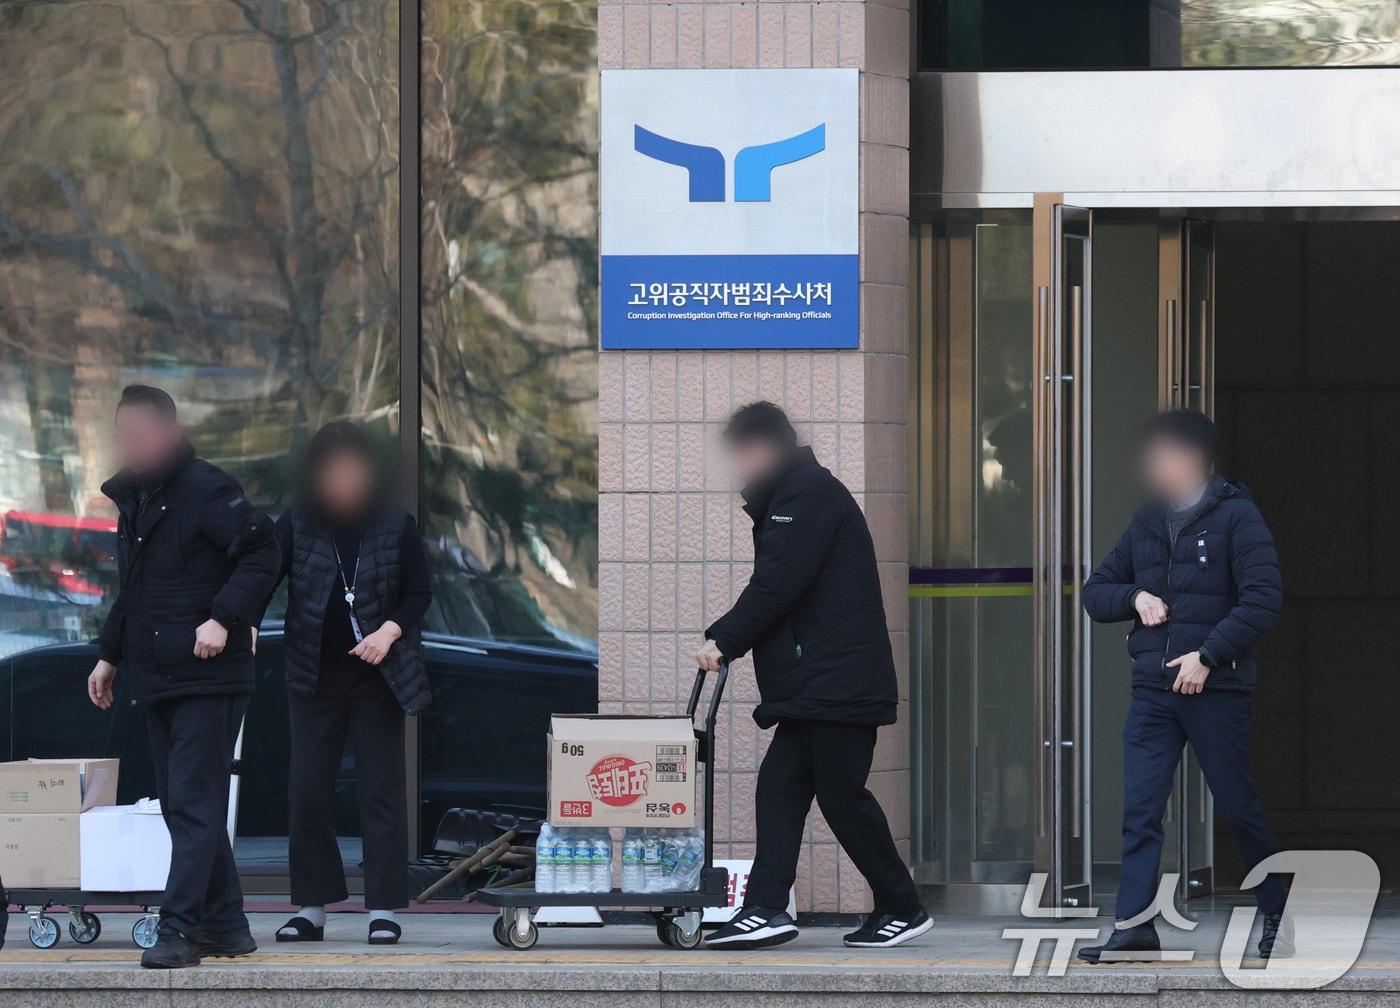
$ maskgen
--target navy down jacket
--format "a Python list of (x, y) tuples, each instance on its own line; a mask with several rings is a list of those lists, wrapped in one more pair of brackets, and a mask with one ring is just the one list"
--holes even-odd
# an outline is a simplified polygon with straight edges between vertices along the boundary
[[(1212, 670), (1204, 685), (1208, 689), (1252, 690), (1256, 680), (1255, 645), (1278, 619), (1283, 597), (1278, 557), (1270, 531), (1246, 488), (1218, 476), (1213, 478), (1196, 516), (1180, 533), (1174, 546), (1169, 542), (1166, 510), (1152, 503), (1140, 509), (1111, 553), (1090, 576), (1083, 589), (1084, 607), (1095, 622), (1134, 621), (1127, 639), (1133, 665), (1132, 686), (1170, 690), (1178, 672), (1166, 663), (1195, 650)], [(1133, 599), (1143, 589), (1161, 598), (1168, 608), (1168, 621), (1155, 627), (1144, 626), (1138, 618)]]

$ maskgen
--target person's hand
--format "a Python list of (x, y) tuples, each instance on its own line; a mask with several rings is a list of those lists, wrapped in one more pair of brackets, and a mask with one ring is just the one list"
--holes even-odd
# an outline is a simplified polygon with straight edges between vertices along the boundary
[(92, 703), (100, 709), (105, 710), (110, 709), (113, 703), (113, 685), (117, 670), (114, 664), (105, 660), (99, 660), (96, 664), (88, 679), (88, 694)]
[(1205, 681), (1212, 670), (1202, 662), (1199, 651), (1194, 651), (1183, 655), (1167, 663), (1167, 667), (1180, 669), (1172, 687), (1172, 691), (1184, 694), (1200, 694), (1203, 690)]
[(259, 632), (259, 628), (255, 626), (250, 628), (251, 632), (251, 650), (253, 654), (256, 654), (257, 640)]
[(714, 640), (707, 640), (702, 647), (697, 650), (695, 657), (697, 666), (707, 672), (717, 672), (725, 658)]
[(224, 649), (227, 643), (228, 631), (221, 623), (211, 618), (207, 620), (197, 628), (193, 654), (200, 659), (207, 659), (219, 655)]
[(1156, 626), (1166, 622), (1168, 611), (1166, 604), (1158, 597), (1144, 590), (1137, 593), (1133, 602), (1139, 617), (1144, 626)]
[(379, 629), (362, 639), (349, 653), (372, 665), (378, 666), (386, 657), (392, 644), (402, 636), (402, 628), (395, 622), (391, 620), (385, 622)]

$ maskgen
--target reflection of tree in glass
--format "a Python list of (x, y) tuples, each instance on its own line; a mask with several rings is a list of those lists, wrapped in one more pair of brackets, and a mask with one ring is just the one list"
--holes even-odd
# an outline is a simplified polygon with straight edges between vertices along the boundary
[(1181, 0), (1183, 66), (1233, 66), (1397, 65), (1400, 61), (1400, 5), (1393, 0)]
[(424, 527), (434, 549), (441, 605), (429, 617), (435, 628), (465, 634), (484, 623), (499, 637), (589, 647), (596, 630), (596, 117), (595, 12), (592, 0), (429, 0), (424, 4), (422, 312), (423, 323)]
[[(112, 515), (98, 487), (113, 468), (108, 429), (117, 389), (131, 380), (164, 385), (175, 394), (201, 452), (233, 471), (260, 505), (278, 506), (293, 483), (286, 465), (289, 443), (334, 416), (369, 416), (385, 427), (397, 424), (398, 353), (397, 4), (372, 0), (31, 0), (0, 4), (0, 288), (0, 509), (46, 516)], [(50, 553), (0, 568), (0, 649), (31, 645), (10, 634), (69, 639), (92, 636), (115, 586), (114, 564), (94, 564), (55, 544)]]
[(32, 440), (43, 482), (33, 506), (86, 511), (110, 465), (102, 435), (116, 386), (133, 379), (160, 382), (180, 398), (203, 451), (236, 471), (264, 503), (282, 499), (289, 429), (298, 436), (335, 416), (377, 414), (391, 420), (397, 389), (397, 5), (370, 0), (219, 0), (174, 5), (162, 0), (8, 4), (0, 13), (0, 82), (8, 99), (0, 113), (0, 142), (8, 153), (0, 169), (0, 356), (9, 371), (0, 398), (15, 395), (9, 381), (28, 382), (32, 435), (5, 427), (3, 441)]

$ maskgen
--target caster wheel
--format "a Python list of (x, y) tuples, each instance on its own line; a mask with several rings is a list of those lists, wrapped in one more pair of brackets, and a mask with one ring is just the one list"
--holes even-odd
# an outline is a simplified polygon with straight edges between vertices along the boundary
[(57, 923), (48, 917), (44, 916), (31, 920), (29, 928), (29, 939), (34, 947), (41, 949), (51, 949), (60, 941), (60, 929)]
[(148, 916), (140, 919), (133, 926), (131, 934), (133, 942), (141, 949), (151, 949), (157, 944), (158, 936), (159, 917), (155, 916)]
[(669, 922), (665, 920), (659, 920), (656, 925), (656, 934), (659, 941), (663, 946), (672, 947), (672, 943), (671, 932), (674, 926)]
[(523, 937), (513, 924), (506, 929), (506, 936), (509, 946), (515, 949), (524, 950), (531, 948), (537, 943), (539, 935), (538, 928), (534, 923), (530, 922), (526, 933)]
[(92, 913), (82, 912), (78, 919), (71, 921), (68, 926), (69, 934), (73, 941), (81, 945), (88, 945), (94, 943), (99, 938), (102, 929), (100, 919)]
[(701, 945), (703, 938), (703, 931), (698, 927), (693, 934), (687, 937), (679, 924), (671, 923), (668, 927), (668, 938), (667, 943), (670, 947), (682, 950), (693, 950)]
[(510, 947), (510, 943), (506, 935), (507, 921), (502, 917), (498, 916), (492, 926), (492, 934), (495, 941), (503, 947)]

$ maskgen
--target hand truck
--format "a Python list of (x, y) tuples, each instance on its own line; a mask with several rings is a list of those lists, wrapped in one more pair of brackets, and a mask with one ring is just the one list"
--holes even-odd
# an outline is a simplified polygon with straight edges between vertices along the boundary
[[(728, 871), (714, 865), (713, 852), (715, 724), (729, 670), (727, 662), (719, 667), (703, 727), (696, 730), (698, 761), (704, 768), (703, 825), (704, 837), (704, 862), (700, 871), (700, 884), (697, 890), (660, 893), (611, 892), (545, 893), (530, 887), (484, 888), (475, 897), (483, 904), (500, 908), (500, 914), (493, 927), (493, 936), (502, 946), (522, 950), (532, 948), (538, 940), (538, 928), (531, 914), (542, 907), (609, 907), (651, 910), (655, 915), (658, 940), (668, 947), (687, 950), (698, 948), (702, 940), (701, 924), (704, 908), (728, 906)], [(706, 677), (705, 669), (699, 669), (695, 679), (686, 712), (693, 720), (699, 707)]]

